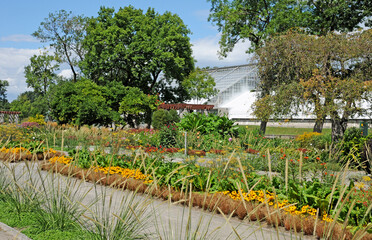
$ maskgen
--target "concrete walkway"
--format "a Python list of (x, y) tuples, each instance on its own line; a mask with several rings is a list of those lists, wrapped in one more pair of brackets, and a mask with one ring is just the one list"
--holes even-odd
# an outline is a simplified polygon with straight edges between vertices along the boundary
[[(116, 189), (74, 179), (44, 171), (39, 171), (36, 164), (27, 163), (31, 166), (27, 169), (25, 163), (13, 163), (9, 165), (19, 178), (19, 184), (23, 184), (30, 181), (30, 175), (33, 179), (34, 183), (39, 184), (43, 181), (48, 185), (50, 189), (57, 186), (62, 186), (67, 187), (78, 196), (85, 196), (84, 199), (71, 199), (73, 203), (81, 201), (81, 206), (86, 206), (91, 205), (89, 208), (92, 214), (104, 213), (108, 213), (111, 219), (115, 219), (114, 214), (118, 214), (123, 207), (129, 205), (123, 205), (123, 200), (134, 200), (130, 204), (138, 203), (141, 204), (146, 203), (145, 215), (149, 216), (149, 220), (145, 231), (153, 234), (151, 239), (167, 239), (171, 240), (176, 239), (245, 239), (249, 240), (260, 239), (315, 239), (315, 237), (305, 236), (285, 231), (283, 228), (276, 229), (266, 225), (266, 223), (242, 221), (236, 218), (232, 218), (227, 221), (225, 217), (220, 214), (215, 214), (196, 208), (190, 208), (186, 206), (152, 198), (145, 194), (134, 194), (126, 190)], [(0, 230), (0, 240), (17, 239), (28, 239), (26, 238), (14, 238), (20, 235), (15, 231), (13, 233), (0, 225), (0, 228), (6, 230)], [(196, 233), (194, 238), (187, 237), (187, 228), (189, 233)], [(5, 166), (0, 161), (0, 167)]]
[(10, 227), (5, 224), (0, 222), (0, 240), (30, 240), (30, 238), (29, 238), (23, 234), (16, 230)]

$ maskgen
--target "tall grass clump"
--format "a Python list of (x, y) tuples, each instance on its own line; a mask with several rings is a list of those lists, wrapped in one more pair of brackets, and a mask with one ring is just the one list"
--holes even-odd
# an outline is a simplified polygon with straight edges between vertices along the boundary
[(120, 194), (120, 190), (112, 189), (110, 190), (106, 187), (95, 185), (94, 189), (96, 198), (100, 200), (91, 207), (86, 206), (82, 204), (87, 211), (87, 213), (83, 216), (88, 220), (87, 229), (90, 239), (103, 240), (117, 240), (122, 239), (126, 240), (133, 239), (151, 239), (151, 235), (148, 229), (150, 223), (151, 217), (147, 209), (147, 208), (151, 201), (148, 199), (138, 198), (135, 192), (127, 192)]

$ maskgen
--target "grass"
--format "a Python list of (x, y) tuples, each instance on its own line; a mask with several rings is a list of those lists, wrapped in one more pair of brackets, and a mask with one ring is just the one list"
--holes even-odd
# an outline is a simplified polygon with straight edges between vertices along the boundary
[[(313, 130), (313, 128), (301, 128), (283, 127), (267, 127), (266, 131), (266, 135), (300, 135), (306, 132), (312, 132)], [(326, 134), (330, 134), (331, 133), (331, 129), (329, 128), (324, 128), (322, 133)], [(243, 127), (248, 127), (248, 130), (252, 130), (260, 127), (258, 126), (248, 125)]]
[(56, 230), (54, 229), (43, 231), (37, 221), (38, 213), (31, 209), (24, 210), (20, 216), (9, 203), (4, 202), (0, 201), (0, 222), (2, 222), (21, 231), (22, 233), (35, 240), (60, 240), (79, 239), (87, 239), (87, 234), (81, 230), (78, 229), (66, 231)]

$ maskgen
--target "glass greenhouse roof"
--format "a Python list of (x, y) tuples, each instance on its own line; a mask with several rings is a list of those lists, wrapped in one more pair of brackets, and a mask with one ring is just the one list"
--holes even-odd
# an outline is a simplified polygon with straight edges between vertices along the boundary
[(211, 104), (218, 106), (224, 103), (229, 100), (234, 96), (246, 91), (255, 90), (259, 81), (256, 64), (249, 64), (243, 65), (210, 69), (206, 71), (215, 79), (216, 87), (219, 91), (219, 94), (210, 101)]

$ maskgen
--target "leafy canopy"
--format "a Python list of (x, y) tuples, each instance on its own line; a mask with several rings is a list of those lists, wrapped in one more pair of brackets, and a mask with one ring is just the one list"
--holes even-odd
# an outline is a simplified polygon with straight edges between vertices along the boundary
[(146, 94), (153, 94), (160, 93), (159, 97), (163, 100), (176, 102), (188, 98), (187, 93), (180, 85), (181, 81), (194, 69), (191, 46), (188, 35), (190, 32), (178, 16), (167, 12), (160, 14), (149, 8), (146, 12), (130, 7), (120, 8), (116, 14), (113, 8), (101, 8), (96, 18), (90, 18), (87, 30), (87, 35), (84, 41), (84, 45), (87, 52), (81, 66), (86, 76), (99, 85), (104, 85), (110, 82), (118, 82), (125, 86), (137, 87)]
[(73, 80), (76, 82), (78, 74), (78, 65), (80, 61), (84, 58), (85, 51), (82, 47), (82, 40), (84, 39), (85, 35), (86, 22), (87, 18), (80, 16), (74, 16), (72, 12), (68, 12), (64, 10), (61, 10), (54, 13), (50, 13), (48, 18), (46, 18), (41, 23), (37, 31), (31, 34), (42, 42), (49, 42), (51, 47), (55, 50), (56, 55), (63, 62), (68, 64), (73, 74)]
[(215, 82), (212, 76), (211, 76), (205, 71), (199, 68), (196, 68), (182, 83), (182, 85), (186, 90), (190, 96), (191, 99), (195, 99), (198, 101), (204, 99), (209, 99), (214, 96), (218, 93), (218, 91), (215, 87)]

